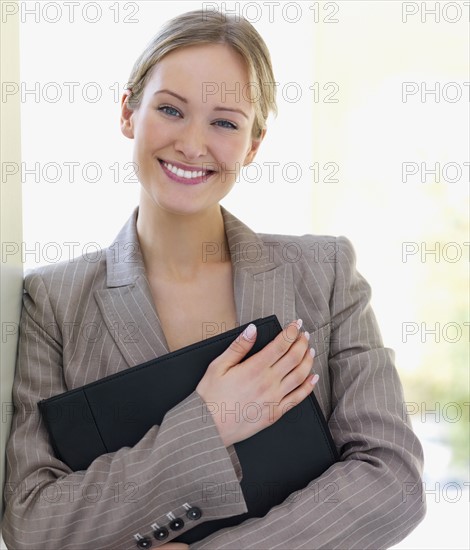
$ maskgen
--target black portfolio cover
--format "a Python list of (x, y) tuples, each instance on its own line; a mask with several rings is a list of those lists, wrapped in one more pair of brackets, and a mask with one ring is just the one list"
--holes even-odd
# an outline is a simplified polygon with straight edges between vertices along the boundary
[[(211, 361), (218, 357), (250, 323), (240, 326), (86, 385), (39, 402), (38, 406), (44, 419), (56, 455), (74, 471), (87, 469), (93, 460), (102, 454), (116, 451), (125, 446), (133, 447), (153, 425), (160, 425), (166, 413), (194, 391)], [(281, 503), (293, 492), (303, 488), (320, 475), (339, 459), (335, 445), (315, 396), (312, 392), (307, 398), (289, 410), (275, 423), (247, 439), (234, 444), (242, 469), (243, 477), (240, 483), (248, 512), (240, 515), (200, 523), (173, 540), (191, 544), (224, 527), (234, 526), (251, 517), (262, 517), (274, 506)], [(283, 330), (275, 314), (252, 321), (257, 327), (256, 342), (243, 360), (258, 352)], [(256, 413), (250, 410), (250, 417)]]

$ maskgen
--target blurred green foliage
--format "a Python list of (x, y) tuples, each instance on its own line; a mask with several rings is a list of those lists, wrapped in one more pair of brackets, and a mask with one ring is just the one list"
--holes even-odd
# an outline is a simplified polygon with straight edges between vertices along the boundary
[[(422, 230), (423, 239), (432, 249), (438, 243), (439, 255), (427, 254), (422, 261), (419, 285), (415, 293), (420, 323), (424, 322), (426, 329), (433, 330), (438, 322), (440, 330), (436, 336), (430, 333), (421, 336), (423, 361), (414, 371), (402, 373), (403, 382), (407, 389), (406, 398), (420, 404), (425, 403), (428, 411), (438, 407), (442, 414), (440, 421), (445, 423), (444, 440), (452, 449), (452, 470), (467, 482), (470, 460), (469, 444), (470, 439), (469, 340), (470, 331), (469, 320), (469, 228), (467, 191), (458, 190), (463, 200), (458, 200), (458, 196), (449, 184), (428, 185), (426, 189), (427, 198), (433, 203), (439, 205), (441, 212), (437, 223), (424, 224)], [(447, 243), (454, 243), (460, 247), (461, 257), (457, 259), (456, 246), (445, 248)], [(458, 325), (461, 329), (460, 339), (458, 332), (452, 326)], [(462, 417), (457, 418), (458, 409)]]

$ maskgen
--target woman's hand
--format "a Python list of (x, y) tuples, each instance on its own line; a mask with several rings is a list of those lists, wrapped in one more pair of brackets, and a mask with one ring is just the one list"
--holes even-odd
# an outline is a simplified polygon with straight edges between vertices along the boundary
[[(312, 378), (315, 384), (318, 378), (311, 375), (313, 357), (309, 350), (308, 338), (300, 332), (300, 324), (293, 322), (262, 349), (244, 361), (242, 360), (252, 347), (256, 339), (256, 332), (253, 336), (240, 334), (223, 353), (210, 363), (196, 390), (207, 404), (225, 446), (244, 440), (274, 423), (288, 410), (306, 398), (313, 391)], [(244, 410), (251, 403), (257, 403), (260, 417), (255, 423), (251, 418), (246, 419), (244, 414), (238, 415), (223, 415), (222, 411)]]
[(173, 542), (169, 542), (159, 547), (159, 548), (167, 550), (184, 550), (189, 548), (189, 545), (185, 544), (186, 543)]

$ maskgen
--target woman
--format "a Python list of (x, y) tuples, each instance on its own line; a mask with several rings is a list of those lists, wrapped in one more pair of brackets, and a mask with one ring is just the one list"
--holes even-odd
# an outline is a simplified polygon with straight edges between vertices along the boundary
[[(423, 518), (425, 506), (421, 494), (422, 449), (404, 413), (402, 389), (393, 362), (393, 352), (384, 347), (370, 303), (370, 287), (355, 269), (355, 253), (346, 237), (300, 236), (256, 234), (218, 203), (233, 187), (241, 167), (252, 162), (264, 137), (268, 112), (276, 112), (270, 56), (262, 39), (248, 22), (218, 13), (205, 13), (195, 10), (170, 20), (137, 60), (122, 101), (121, 130), (134, 144), (134, 158), (141, 187), (140, 203), (100, 261), (91, 263), (85, 257), (35, 270), (26, 277), (14, 397), (16, 410), (7, 451), (6, 511), (3, 532), (8, 547), (30, 549), (148, 548), (153, 544), (170, 550), (189, 546), (171, 541), (199, 522), (242, 514), (247, 510), (239, 484), (243, 475), (234, 445), (270, 425), (269, 408), (262, 409), (262, 418), (256, 424), (241, 416), (207, 413), (208, 402), (230, 411), (249, 403), (277, 403), (272, 421), (277, 421), (285, 404), (304, 400), (314, 387), (342, 460), (265, 516), (213, 534), (188, 548), (387, 548), (404, 538)], [(133, 366), (182, 347), (214, 334), (275, 312), (284, 330), (268, 346), (244, 361), (257, 335), (247, 331), (210, 365), (195, 391), (173, 409), (134, 446), (100, 456), (85, 471), (73, 472), (54, 455), (37, 409), (37, 401)], [(295, 262), (281, 252), (294, 243), (300, 254)], [(222, 93), (239, 88), (241, 94)], [(218, 491), (204, 491), (208, 484)]]

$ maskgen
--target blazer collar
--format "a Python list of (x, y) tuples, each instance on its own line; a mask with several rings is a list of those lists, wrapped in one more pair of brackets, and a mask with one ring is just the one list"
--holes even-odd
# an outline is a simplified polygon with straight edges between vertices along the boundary
[[(94, 294), (108, 328), (129, 365), (133, 366), (169, 352), (168, 347), (152, 297), (139, 244), (136, 226), (138, 205), (110, 247), (106, 249), (107, 288), (96, 290)], [(267, 246), (261, 237), (221, 205), (221, 212), (223, 217), (232, 266), (234, 293), (237, 315), (237, 327), (257, 318), (275, 314), (283, 327), (296, 318), (294, 303), (294, 289), (291, 263), (284, 262), (274, 246)], [(128, 328), (133, 326), (136, 330), (134, 339)]]

